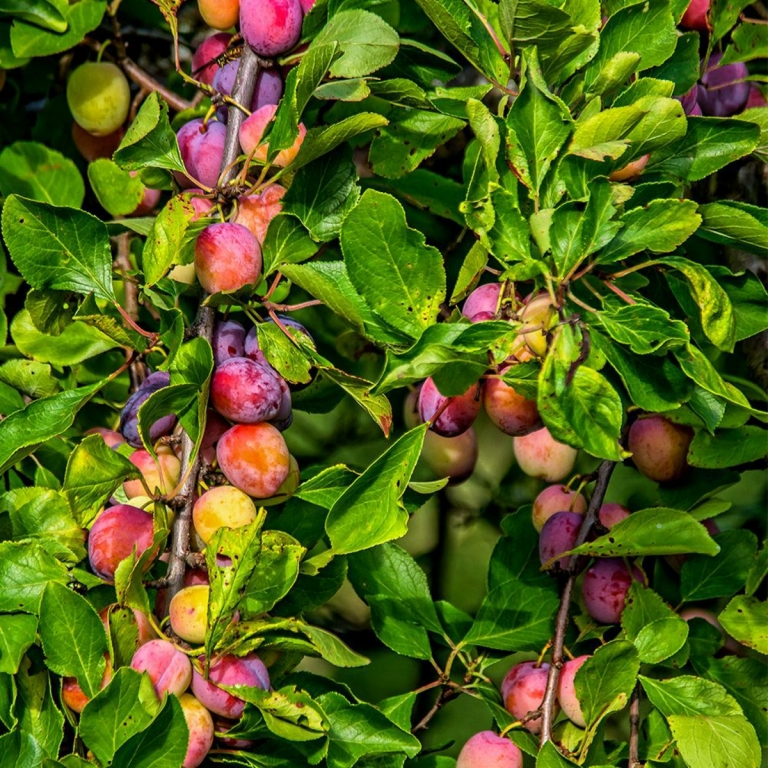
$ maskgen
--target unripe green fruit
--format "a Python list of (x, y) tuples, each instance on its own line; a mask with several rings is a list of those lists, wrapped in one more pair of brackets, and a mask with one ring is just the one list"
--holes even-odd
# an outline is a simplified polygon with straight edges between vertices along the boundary
[(101, 136), (109, 134), (117, 130), (126, 120), (130, 105), (130, 88), (126, 77), (115, 64), (104, 62), (88, 62), (77, 68), (71, 75), (67, 84), (67, 101), (75, 121), (85, 130), (94, 135)]

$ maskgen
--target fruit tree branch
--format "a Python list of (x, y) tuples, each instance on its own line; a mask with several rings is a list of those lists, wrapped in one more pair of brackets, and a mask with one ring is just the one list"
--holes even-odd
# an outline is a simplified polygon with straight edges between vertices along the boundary
[[(547, 681), (547, 685), (541, 707), (542, 723), (540, 742), (541, 747), (552, 739), (552, 728), (554, 720), (554, 709), (560, 674), (564, 661), (564, 642), (568, 621), (571, 598), (579, 565), (579, 557), (572, 556), (566, 570), (568, 578), (562, 593), (560, 604), (556, 617), (552, 656)], [(599, 511), (605, 497), (608, 485), (616, 463), (608, 460), (602, 462), (598, 470), (596, 485), (578, 535), (574, 549), (584, 543), (597, 520)]]
[[(172, 541), (167, 576), (168, 586), (166, 605), (166, 613), (173, 597), (183, 586), (184, 575), (188, 561), (194, 494), (202, 464), (200, 453), (195, 454), (193, 441), (185, 431), (182, 436), (182, 460), (181, 477), (185, 479), (176, 499), (177, 516), (173, 526)], [(232, 178), (237, 170), (235, 161), (240, 152), (238, 136), (243, 114), (239, 108), (229, 105), (225, 148), (221, 165), (222, 184)], [(252, 100), (260, 63), (248, 46), (244, 46), (241, 62), (233, 90), (233, 99), (240, 103), (250, 104)], [(215, 310), (204, 303), (207, 295), (203, 294), (196, 319), (191, 329), (193, 337), (206, 339), (210, 345), (212, 339), (215, 315)]]
[(629, 750), (628, 768), (640, 768), (641, 764), (639, 757), (639, 747), (640, 699), (639, 684), (636, 684), (635, 688), (632, 694), (630, 706), (630, 727)]

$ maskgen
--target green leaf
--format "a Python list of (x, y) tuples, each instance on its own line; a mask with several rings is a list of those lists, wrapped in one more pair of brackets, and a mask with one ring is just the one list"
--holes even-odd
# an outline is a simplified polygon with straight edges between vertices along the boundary
[(3, 0), (0, 4), (0, 12), (52, 31), (62, 33), (66, 31), (67, 23), (60, 10), (47, 0)]
[(677, 38), (675, 50), (671, 57), (665, 62), (647, 72), (647, 76), (661, 80), (669, 80), (675, 83), (674, 95), (679, 96), (684, 94), (694, 86), (698, 80), (700, 67), (699, 48), (700, 36), (695, 32), (685, 32)]
[(705, 267), (680, 257), (666, 257), (658, 262), (672, 267), (683, 273), (687, 280), (693, 297), (701, 312), (701, 322), (705, 333), (715, 346), (725, 351), (732, 351), (736, 340), (736, 329), (732, 306), (727, 294)]
[(330, 74), (335, 78), (352, 78), (365, 76), (391, 63), (397, 54), (399, 43), (398, 33), (378, 15), (364, 10), (350, 10), (337, 13), (314, 39), (312, 47), (337, 43), (343, 54), (330, 65)]
[(312, 239), (304, 227), (292, 216), (280, 214), (271, 221), (262, 247), (263, 267), (263, 275), (268, 276), (285, 264), (297, 264), (310, 258), (318, 251), (318, 246)]
[(753, 596), (768, 574), (768, 542), (765, 542), (757, 556), (748, 574), (745, 591), (748, 596)]
[(679, 320), (673, 320), (667, 312), (657, 306), (645, 304), (635, 304), (631, 305), (622, 305), (599, 314), (599, 322), (611, 338), (620, 343), (629, 347), (633, 353), (642, 355), (653, 354), (690, 342), (690, 337), (686, 324)]
[(491, 194), (491, 201), (495, 214), (495, 220), (492, 228), (487, 234), (488, 248), (498, 260), (506, 264), (518, 262), (528, 263), (534, 261), (531, 252), (531, 235), (528, 223), (522, 214), (513, 196), (504, 189), (496, 189)]
[(722, 430), (713, 435), (703, 430), (697, 432), (689, 449), (688, 460), (692, 466), (710, 469), (726, 468), (760, 460), (768, 454), (768, 432), (763, 428), (755, 426), (745, 426), (732, 430)]
[(599, 263), (612, 263), (645, 250), (655, 253), (666, 253), (672, 251), (688, 239), (697, 229), (701, 222), (701, 217), (697, 212), (697, 204), (692, 200), (654, 200), (647, 206), (631, 209), (621, 218), (622, 228), (612, 242), (600, 251), (595, 260)]
[(731, 696), (718, 684), (699, 677), (686, 675), (664, 680), (651, 679), (643, 676), (639, 678), (645, 692), (651, 703), (666, 716), (675, 715), (726, 716), (741, 715), (741, 709), (735, 699)]
[(418, 338), (423, 330), (433, 323), (445, 298), (446, 280), (441, 255), (434, 247), (426, 245), (423, 234), (407, 227), (404, 210), (394, 197), (368, 189), (342, 226), (340, 241), (350, 281), (359, 293), (376, 313), (414, 338)]
[(395, 110), (388, 124), (377, 131), (370, 148), (369, 160), (376, 174), (391, 179), (398, 179), (413, 171), (438, 148), (455, 136), (465, 125), (464, 121), (456, 118), (428, 111), (415, 109)]
[(712, 29), (711, 44), (713, 45), (722, 38), (725, 34), (731, 30), (736, 23), (742, 10), (749, 5), (748, 0), (714, 0), (709, 13), (709, 19)]
[(52, 376), (51, 366), (33, 361), (21, 359), (8, 361), (0, 366), (0, 380), (31, 398), (49, 397), (60, 390), (60, 382)]
[(116, 672), (110, 683), (87, 703), (82, 713), (79, 724), (79, 734), (84, 742), (102, 764), (109, 765), (118, 749), (128, 740), (148, 727), (159, 711), (160, 706), (151, 681), (148, 675), (141, 674), (127, 667), (123, 667)]
[(35, 643), (37, 628), (37, 619), (33, 616), (25, 614), (16, 614), (14, 615), (3, 615), (0, 624), (0, 673), (13, 675), (17, 673), (22, 658), (31, 645)]
[(725, 200), (724, 201), (705, 204), (699, 208), (702, 218), (702, 224), (698, 233), (701, 237), (714, 242), (737, 247), (764, 256), (768, 256), (768, 210), (756, 206)]
[(707, 555), (716, 555), (719, 551), (718, 545), (708, 534), (706, 528), (687, 513), (667, 508), (652, 508), (635, 512), (629, 517), (615, 525), (609, 533), (568, 552), (567, 554), (579, 554), (602, 557), (627, 557), (645, 555), (658, 555), (692, 553), (699, 553)]
[(83, 294), (93, 293), (99, 298), (114, 301), (111, 270), (112, 260), (109, 239), (105, 225), (95, 217), (82, 211), (39, 203), (12, 195), (5, 201), (2, 217), (3, 235), (13, 261), (26, 281), (34, 288), (68, 290)]
[(401, 654), (415, 658), (428, 659), (432, 656), (429, 640), (426, 629), (442, 634), (442, 628), (436, 613), (424, 571), (405, 550), (395, 544), (383, 544), (349, 556), (349, 578), (358, 594), (370, 605), (372, 627), (384, 644)]
[(716, 541), (721, 551), (713, 558), (700, 555), (691, 555), (686, 559), (681, 572), (681, 596), (686, 602), (703, 600), (720, 597), (731, 597), (745, 585), (749, 570), (753, 563), (757, 550), (757, 539), (752, 532), (744, 530), (730, 530), (716, 536)]
[(195, 212), (190, 202), (183, 196), (178, 196), (171, 199), (154, 220), (143, 249), (141, 262), (146, 280), (146, 288), (154, 285), (165, 275), (172, 265), (192, 263), (194, 244), (201, 230), (205, 226), (204, 222), (193, 223)]
[(671, 145), (657, 158), (653, 159), (647, 170), (666, 175), (674, 176), (687, 181), (699, 181), (753, 151), (757, 145), (760, 137), (760, 128), (755, 124), (733, 118), (694, 117), (687, 120), (687, 132), (685, 137)]
[(394, 193), (402, 200), (418, 208), (424, 209), (433, 214), (453, 221), (459, 224), (463, 224), (464, 219), (458, 211), (464, 196), (464, 189), (458, 182), (425, 169), (418, 168), (403, 178), (384, 181), (373, 178), (367, 181), (368, 185), (381, 191), (388, 191)]
[(116, 164), (125, 170), (142, 170), (146, 168), (160, 168), (184, 173), (185, 169), (175, 134), (171, 128), (168, 116), (168, 106), (154, 90), (143, 103), (136, 117), (130, 125), (118, 149), (114, 154), (113, 158)]
[(506, 651), (532, 651), (540, 648), (552, 635), (554, 618), (559, 600), (551, 590), (530, 585), (512, 577), (491, 590), (484, 599), (473, 625), (462, 641), (462, 645), (476, 645)]
[(39, 611), (43, 591), (48, 583), (64, 584), (68, 581), (66, 567), (60, 563), (37, 542), (2, 542), (0, 546), (0, 577), (3, 587), (0, 597), (0, 611), (9, 612), (20, 610), (35, 613)]
[(754, 597), (738, 596), (732, 599), (718, 618), (726, 632), (739, 642), (764, 654), (768, 654), (768, 622), (766, 618), (768, 614), (768, 606)]
[(507, 124), (510, 130), (508, 137), (508, 150), (510, 159), (525, 181), (537, 198), (544, 179), (550, 167), (572, 130), (571, 117), (564, 103), (550, 92), (543, 78), (536, 55), (532, 53), (526, 56), (526, 80), (507, 117)]
[(360, 194), (355, 167), (352, 161), (352, 151), (350, 147), (344, 146), (338, 148), (300, 169), (282, 200), (283, 213), (295, 215), (309, 231), (314, 240), (327, 241), (337, 237), (344, 221), (358, 202)]
[(626, 600), (626, 604), (621, 617), (621, 623), (627, 637), (637, 648), (640, 660), (644, 663), (658, 664), (678, 652), (684, 645), (688, 636), (688, 624), (667, 605), (658, 594), (633, 580)]
[(144, 730), (132, 736), (116, 751), (111, 768), (177, 768), (184, 760), (188, 746), (189, 732), (178, 697), (172, 695), (166, 697), (164, 706), (152, 723)]
[(107, 639), (103, 624), (95, 610), (84, 598), (61, 584), (53, 582), (47, 585), (42, 594), (40, 609), (40, 634), (47, 665), (53, 671), (60, 675), (76, 677), (83, 691), (87, 696), (92, 697), (100, 690), (105, 668), (104, 654), (108, 651)]
[(57, 151), (35, 142), (17, 142), (4, 149), (0, 155), (0, 194), (5, 197), (15, 194), (28, 199), (53, 205), (78, 208), (82, 205), (85, 193), (84, 183), (75, 163)]
[(577, 698), (581, 702), (585, 720), (589, 726), (593, 726), (608, 714), (623, 709), (626, 705), (637, 681), (640, 663), (637, 649), (632, 644), (622, 640), (615, 640), (598, 648), (595, 652), (576, 672), (574, 684)]
[[(263, 323), (258, 326), (258, 337), (259, 347), (268, 361), (284, 379), (293, 383), (307, 383), (311, 381), (310, 370), (310, 362), (303, 354), (300, 348), (274, 323)], [(290, 326), (284, 326), (292, 336), (300, 333), (302, 331), (292, 330)]]
[(326, 44), (319, 44), (315, 41), (302, 56), (298, 68), (296, 83), (296, 119), (300, 117), (313, 95), (324, 79), (332, 62), (336, 58), (339, 51), (339, 45), (337, 41), (332, 41)]
[(408, 516), (400, 501), (413, 472), (422, 448), (426, 427), (422, 425), (406, 433), (369, 466), (341, 495), (331, 509), (326, 520), (326, 531), (330, 539), (333, 551), (337, 554), (357, 552), (401, 537), (406, 532)]
[(119, 453), (110, 449), (100, 435), (90, 435), (80, 442), (69, 457), (62, 490), (68, 501), (73, 514), (81, 527), (87, 527), (94, 519), (103, 505), (125, 479), (138, 479), (141, 475), (138, 469), (126, 458)]
[(16, 710), (18, 715), (18, 733), (27, 738), (26, 748), (31, 747), (32, 754), (28, 753), (24, 756), (24, 747), (21, 756), (14, 761), (14, 755), (8, 755), (4, 744), (0, 743), (0, 752), (6, 762), (10, 758), (17, 767), (22, 765), (37, 768), (44, 756), (52, 758), (58, 755), (63, 738), (64, 718), (54, 702), (51, 687), (51, 677), (48, 671), (40, 664), (33, 665), (29, 659), (24, 659), (19, 672), (15, 677), (18, 694)]
[(90, 184), (99, 202), (106, 211), (113, 216), (125, 216), (134, 212), (141, 202), (144, 194), (144, 186), (139, 177), (121, 169), (112, 160), (105, 158), (100, 158), (89, 164), (87, 172)]
[(23, 409), (12, 414), (0, 422), (0, 473), (4, 472), (15, 463), (31, 453), (40, 445), (61, 434), (71, 426), (79, 409), (103, 386), (105, 382), (99, 382), (89, 386), (67, 391), (32, 402)]
[[(105, 0), (82, 0), (72, 5), (57, 2), (55, 6), (59, 12), (66, 12), (66, 31), (49, 25), (49, 29), (42, 29), (38, 26), (20, 19), (15, 21), (11, 29), (10, 39), (14, 55), (19, 58), (28, 57), (41, 57), (63, 52), (79, 44), (86, 34), (97, 28), (103, 17), (106, 5)], [(55, 27), (60, 27), (60, 23), (55, 22)]]

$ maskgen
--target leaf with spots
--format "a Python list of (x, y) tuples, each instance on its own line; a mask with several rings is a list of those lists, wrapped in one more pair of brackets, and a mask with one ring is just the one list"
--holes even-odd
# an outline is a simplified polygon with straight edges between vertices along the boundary
[(446, 277), (441, 254), (436, 248), (427, 245), (423, 234), (408, 227), (402, 206), (394, 197), (374, 190), (368, 190), (343, 224), (340, 239), (349, 277), (354, 287), (374, 311), (391, 325), (402, 330), (416, 340), (434, 322), (446, 295)]

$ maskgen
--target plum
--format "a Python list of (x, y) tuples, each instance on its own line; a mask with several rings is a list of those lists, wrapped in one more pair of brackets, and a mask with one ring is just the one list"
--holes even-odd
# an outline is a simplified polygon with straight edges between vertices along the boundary
[(754, 84), (750, 84), (749, 96), (745, 105), (745, 110), (755, 108), (764, 107), (768, 105), (768, 101), (763, 93), (758, 86)]
[(477, 434), (472, 427), (456, 437), (444, 437), (434, 432), (428, 431), (425, 437), (421, 456), (433, 473), (441, 478), (448, 478), (451, 485), (459, 484), (468, 478), (474, 470), (478, 456), (478, 443)]
[(94, 427), (85, 431), (84, 435), (98, 434), (101, 435), (106, 445), (113, 449), (126, 442), (122, 434), (116, 431), (101, 427)]
[(257, 655), (253, 653), (241, 658), (231, 655), (221, 656), (211, 664), (207, 681), (196, 667), (193, 671), (191, 687), (194, 694), (203, 706), (213, 713), (231, 719), (240, 719), (246, 702), (220, 687), (221, 685), (232, 686), (242, 685), (266, 690), (270, 688), (269, 674), (263, 663)]
[(112, 582), (118, 565), (135, 550), (139, 556), (152, 547), (154, 531), (152, 515), (131, 505), (120, 504), (103, 510), (95, 520), (89, 532), (87, 546), (90, 565), (95, 574), (106, 581)]
[(615, 525), (625, 519), (631, 514), (631, 510), (622, 505), (614, 503), (604, 503), (600, 508), (598, 513), (600, 524), (609, 530)]
[(143, 645), (136, 652), (131, 661), (131, 668), (139, 672), (146, 672), (149, 676), (156, 694), (160, 700), (165, 692), (179, 696), (189, 687), (192, 675), (192, 667), (189, 658), (180, 650), (169, 641), (157, 638)]
[(586, 723), (580, 703), (576, 695), (574, 681), (576, 673), (590, 656), (583, 655), (566, 662), (563, 666), (558, 683), (557, 697), (561, 708), (567, 717), (574, 723), (582, 728), (586, 727)]
[[(500, 300), (502, 283), (488, 283), (478, 287), (471, 292), (466, 299), (462, 308), (462, 314), (473, 322), (481, 320), (491, 319), (495, 316)], [(483, 317), (479, 317), (482, 313)]]
[[(257, 77), (255, 88), (249, 111), (254, 112), (267, 104), (278, 105), (284, 89), (283, 79), (276, 69), (261, 68)], [(233, 61), (225, 65), (217, 72), (213, 82), (213, 87), (223, 95), (232, 96), (240, 61)]]
[[(528, 399), (519, 394), (513, 387), (507, 384), (500, 378), (490, 378), (485, 381), (483, 402), (486, 413), (493, 424), (504, 433), (513, 437), (526, 435), (541, 428), (542, 424), (536, 402)], [(509, 370), (512, 366), (506, 366), (500, 370), (500, 375)]]
[(194, 210), (194, 214), (191, 221), (198, 221), (199, 219), (208, 215), (214, 206), (212, 201), (204, 196), (204, 191), (193, 187), (185, 190), (185, 198), (191, 205)]
[[(269, 143), (261, 143), (267, 126), (272, 120), (277, 110), (277, 106), (273, 104), (266, 104), (255, 111), (244, 121), (239, 130), (239, 140), (244, 153), (260, 163), (265, 164), (269, 155)], [(297, 155), (303, 143), (306, 133), (306, 129), (303, 123), (299, 123), (299, 134), (291, 147), (279, 151), (271, 162), (274, 166), (282, 168), (291, 164)]]
[(190, 167), (194, 170), (194, 177), (205, 186), (213, 188), (217, 185), (220, 175), (226, 137), (226, 127), (223, 123), (215, 121), (209, 121), (203, 130), (199, 130), (191, 136), (188, 145)]
[(270, 221), (282, 211), (281, 200), (287, 189), (278, 184), (272, 184), (260, 194), (239, 197), (237, 203), (237, 212), (233, 221), (247, 227), (261, 244), (264, 241)]
[(257, 509), (251, 498), (242, 491), (234, 487), (225, 485), (212, 488), (201, 495), (193, 506), (193, 521), (195, 529), (203, 542), (207, 544), (215, 532), (221, 527), (236, 528), (252, 523), (257, 518)]
[(523, 768), (523, 755), (519, 748), (508, 739), (497, 735), (491, 731), (482, 731), (471, 737), (464, 745), (457, 759), (456, 768)]
[(77, 123), (73, 121), (72, 126), (72, 137), (75, 145), (83, 158), (89, 163), (101, 158), (111, 158), (121, 143), (125, 133), (122, 126), (111, 133), (102, 136), (89, 133)]
[(289, 428), (293, 421), (292, 398), (290, 389), (287, 382), (281, 376), (277, 375), (277, 379), (281, 390), (281, 399), (279, 408), (277, 414), (268, 422), (282, 432)]
[[(127, 401), (121, 412), (119, 429), (126, 441), (132, 446), (137, 448), (143, 445), (139, 435), (138, 412), (142, 404), (154, 393), (170, 385), (170, 374), (163, 371), (157, 371), (150, 374)], [(170, 414), (155, 421), (150, 428), (150, 441), (154, 443), (161, 437), (172, 432), (176, 424), (177, 419), (175, 415)]]
[(167, 453), (158, 453), (157, 464), (148, 451), (141, 449), (131, 454), (129, 459), (141, 472), (143, 480), (130, 480), (123, 483), (123, 490), (129, 499), (147, 494), (144, 482), (151, 493), (166, 496), (174, 490), (180, 478), (181, 468), (181, 463), (175, 455)]
[(749, 97), (750, 84), (745, 81), (749, 74), (746, 66), (742, 61), (720, 66), (722, 54), (713, 54), (709, 60), (706, 71), (701, 78), (698, 90), (697, 100), (704, 115), (723, 117), (734, 115), (743, 109)]
[(583, 495), (570, 490), (562, 484), (548, 486), (539, 493), (533, 503), (532, 520), (534, 526), (539, 533), (548, 519), (557, 512), (566, 511), (583, 514), (587, 511), (587, 502)]
[(172, 598), (169, 608), (169, 615), (171, 628), (176, 635), (187, 642), (194, 645), (200, 645), (204, 643), (207, 629), (207, 619), (210, 585), (201, 584), (183, 588)]
[(548, 429), (545, 427), (526, 435), (514, 438), (514, 453), (521, 470), (527, 475), (539, 478), (547, 482), (553, 483), (561, 481), (572, 472), (578, 453), (574, 448), (556, 441), (551, 435)]
[(253, 424), (271, 420), (276, 417), (281, 407), (283, 396), (277, 375), (271, 367), (244, 357), (235, 357), (225, 361), (215, 369), (211, 383), (211, 402), (216, 411), (229, 420), (246, 424)]
[(650, 154), (645, 154), (639, 158), (612, 172), (609, 176), (609, 180), (616, 182), (623, 182), (635, 179), (640, 175), (650, 159)]
[[(579, 532), (584, 519), (582, 515), (574, 512), (562, 511), (554, 514), (543, 525), (539, 540), (539, 554), (542, 565), (548, 562), (554, 557), (575, 547)], [(551, 567), (558, 564), (561, 569), (567, 569), (570, 563), (571, 557), (559, 557)]]
[[(61, 698), (68, 708), (77, 714), (81, 713), (90, 699), (83, 691), (78, 682), (76, 677), (64, 676), (61, 681)], [(112, 679), (113, 668), (108, 653), (104, 654), (106, 666), (99, 689), (105, 688)]]
[(253, 497), (261, 499), (272, 497), (277, 492), (289, 476), (290, 470), (290, 455), (284, 439), (279, 431), (272, 425), (265, 423), (237, 425), (228, 430), (220, 439), (217, 446), (217, 457), (220, 468), (231, 484)]
[(301, 32), (303, 13), (299, 0), (241, 0), (240, 19), (240, 30), (246, 42), (260, 57), (271, 58), (290, 50), (298, 42)]
[(205, 39), (194, 53), (192, 61), (192, 73), (199, 81), (211, 86), (216, 73), (220, 68), (216, 61), (227, 49), (233, 36), (227, 33), (219, 32)]
[(215, 323), (211, 342), (213, 351), (214, 363), (217, 367), (230, 358), (242, 357), (244, 353), (244, 345), (246, 332), (242, 324), (234, 320), (222, 320)]
[(689, 426), (675, 424), (662, 416), (650, 414), (639, 418), (631, 425), (628, 438), (628, 448), (632, 452), (635, 465), (641, 473), (652, 480), (661, 483), (673, 482), (684, 477), (688, 470), (687, 453), (693, 438), (693, 431)]
[(131, 623), (135, 624), (137, 632), (137, 647), (157, 638), (156, 632), (147, 616), (138, 609), (132, 609), (122, 608), (117, 604), (113, 604), (104, 607), (99, 611), (99, 615), (107, 631), (110, 631), (109, 627), (110, 617), (111, 614), (123, 614)]
[(686, 29), (695, 30), (706, 33), (709, 31), (708, 16), (710, 5), (710, 0), (691, 0), (685, 11), (680, 21), (680, 25)]
[(299, 0), (304, 14), (306, 14), (315, 6), (316, 0)]
[(426, 422), (434, 420), (430, 428), (439, 435), (446, 437), (456, 437), (469, 429), (478, 415), (482, 406), (482, 391), (480, 383), (471, 385), (462, 395), (449, 397), (443, 396), (430, 376), (423, 384), (419, 394), (419, 410), (422, 421)]
[[(536, 662), (530, 661), (518, 664), (511, 668), (503, 680), (501, 687), (501, 692), (505, 707), (510, 714), (518, 720), (522, 720), (529, 713), (538, 709), (541, 705), (544, 697), (550, 665), (546, 663), (537, 666)], [(541, 716), (527, 721), (523, 726), (532, 733), (537, 734), (541, 731)]]
[(200, 284), (210, 294), (226, 291), (236, 291), (257, 282), (262, 268), (262, 258), (259, 244), (247, 228), (235, 223), (218, 223), (207, 226), (198, 236), (195, 246), (195, 266)]
[(520, 336), (530, 351), (536, 356), (543, 357), (547, 350), (547, 331), (556, 315), (555, 310), (548, 293), (544, 292), (534, 296), (529, 297), (524, 307), (520, 313), (520, 318), (523, 322), (520, 332)]
[(631, 573), (625, 562), (620, 558), (606, 558), (596, 560), (594, 564), (586, 570), (582, 586), (582, 593), (587, 611), (594, 620), (602, 624), (613, 624), (619, 622), (624, 608), (626, 598), (633, 579), (642, 583), (644, 579), (641, 571), (634, 567)]
[(189, 733), (188, 748), (181, 768), (197, 768), (203, 761), (212, 747), (214, 738), (214, 724), (210, 713), (192, 694), (183, 693), (179, 698)]
[(236, 25), (238, 21), (240, 12), (240, 0), (198, 0), (198, 7), (201, 15), (206, 24), (215, 29), (224, 30), (228, 29)]
[(105, 136), (118, 130), (124, 123), (128, 115), (131, 98), (129, 83), (121, 69), (114, 64), (106, 62), (86, 62), (73, 71), (67, 83), (66, 94), (67, 101), (74, 120), (87, 132), (97, 136)]

